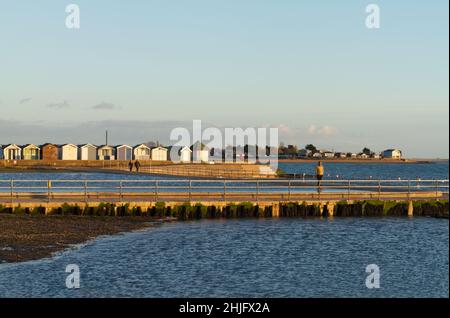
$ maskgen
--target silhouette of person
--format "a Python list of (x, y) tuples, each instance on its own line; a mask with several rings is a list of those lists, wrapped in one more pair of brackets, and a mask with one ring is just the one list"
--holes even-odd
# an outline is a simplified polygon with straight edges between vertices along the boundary
[(129, 171), (132, 172), (133, 166), (133, 162), (130, 160), (128, 164), (129, 168)]
[(140, 163), (137, 159), (134, 164), (136, 169), (136, 172), (139, 172), (141, 164)]

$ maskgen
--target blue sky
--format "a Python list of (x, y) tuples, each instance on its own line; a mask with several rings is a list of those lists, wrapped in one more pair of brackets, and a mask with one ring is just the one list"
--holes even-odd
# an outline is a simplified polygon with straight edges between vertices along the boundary
[[(231, 0), (113, 1), (0, 0), (0, 143), (83, 142), (101, 143), (107, 127), (114, 143), (135, 143), (148, 140), (167, 141), (171, 127), (190, 125), (193, 119), (200, 119), (207, 125), (222, 127), (279, 127), (281, 141), (303, 145), (312, 142), (322, 148), (356, 151), (367, 145), (375, 150), (399, 146), (408, 157), (449, 157), (448, 50), (448, 1), (298, 1)], [(365, 27), (365, 6), (370, 3), (379, 4), (381, 11), (381, 28), (373, 31)], [(65, 27), (65, 5), (77, 3), (81, 10), (81, 30), (70, 30)]]

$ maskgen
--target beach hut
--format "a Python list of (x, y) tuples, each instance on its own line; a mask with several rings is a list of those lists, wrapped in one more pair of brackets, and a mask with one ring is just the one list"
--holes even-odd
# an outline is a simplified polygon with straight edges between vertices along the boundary
[(160, 146), (159, 146), (151, 149), (151, 159), (157, 161), (167, 161), (168, 157), (168, 149)]
[(151, 156), (151, 150), (149, 147), (144, 144), (141, 144), (134, 147), (133, 150), (134, 159), (137, 160), (150, 160)]
[(80, 149), (79, 156), (79, 160), (97, 160), (97, 147), (91, 144), (84, 144), (79, 147)]
[(78, 160), (78, 146), (73, 144), (65, 144), (60, 147), (60, 154), (59, 158), (62, 160)]
[(20, 160), (21, 158), (22, 149), (18, 146), (14, 144), (8, 144), (10, 145), (6, 145), (3, 149), (3, 154), (4, 160)]
[(179, 153), (180, 157), (180, 162), (186, 163), (191, 162), (192, 155), (192, 151), (189, 146), (184, 146), (184, 147), (180, 149)]
[(40, 158), (40, 148), (33, 144), (28, 144), (22, 147), (22, 156), (23, 160), (39, 160)]
[(43, 160), (54, 161), (58, 160), (58, 146), (54, 144), (47, 143), (41, 146), (41, 159)]
[(3, 148), (1, 144), (0, 147), (0, 160), (1, 160), (5, 159), (3, 157)]
[(170, 146), (168, 149), (168, 159), (173, 162), (176, 162), (187, 163), (191, 162), (192, 156), (192, 150), (187, 146), (182, 147), (180, 146)]
[(121, 145), (116, 147), (116, 159), (118, 160), (122, 160), (127, 161), (132, 160), (133, 156), (133, 148), (127, 145)]
[(107, 145), (103, 145), (99, 147), (97, 152), (99, 161), (100, 160), (115, 160), (115, 152), (113, 147)]

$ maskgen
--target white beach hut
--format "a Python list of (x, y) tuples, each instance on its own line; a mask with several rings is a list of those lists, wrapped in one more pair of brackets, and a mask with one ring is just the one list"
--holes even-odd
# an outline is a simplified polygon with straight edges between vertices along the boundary
[(22, 147), (22, 154), (23, 160), (40, 160), (40, 148), (37, 146), (33, 144), (28, 144)]
[(151, 149), (151, 159), (157, 161), (167, 161), (168, 157), (168, 149), (160, 146), (159, 146)]
[(178, 163), (187, 163), (191, 162), (192, 158), (192, 150), (187, 146), (182, 147), (180, 146), (170, 146), (168, 149), (168, 160)]
[(116, 159), (119, 160), (127, 161), (132, 160), (133, 156), (133, 148), (127, 145), (121, 145), (116, 147)]
[(181, 148), (179, 153), (180, 155), (180, 162), (186, 163), (191, 162), (192, 154), (192, 150), (187, 146), (183, 146), (185, 147)]
[(82, 160), (97, 160), (97, 147), (91, 144), (85, 144), (81, 146), (80, 147), (80, 152), (79, 159)]
[(6, 145), (3, 149), (3, 154), (4, 160), (20, 160), (21, 158), (22, 149), (18, 146), (14, 144), (8, 144), (10, 145)]
[(59, 151), (60, 149), (60, 157), (59, 155), (60, 160), (78, 160), (78, 146), (73, 144), (65, 144), (61, 146), (60, 145)]
[(107, 145), (103, 145), (99, 147), (97, 152), (98, 154), (98, 159), (101, 160), (115, 160), (115, 152), (113, 147)]
[(141, 144), (134, 147), (133, 150), (134, 159), (137, 160), (150, 160), (151, 156), (151, 150), (149, 147), (144, 144)]

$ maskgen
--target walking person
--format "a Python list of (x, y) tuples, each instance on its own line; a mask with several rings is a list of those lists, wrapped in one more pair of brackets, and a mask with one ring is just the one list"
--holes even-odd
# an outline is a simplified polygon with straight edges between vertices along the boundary
[(130, 160), (128, 164), (129, 168), (129, 171), (132, 172), (133, 168), (133, 162)]
[(322, 178), (323, 180), (324, 170), (324, 166), (322, 165), (322, 161), (319, 161), (316, 167), (316, 171), (317, 185), (317, 190), (319, 193), (321, 189), (320, 188)]
[(134, 164), (136, 169), (136, 172), (139, 173), (140, 167), (141, 165), (139, 161), (137, 159)]

